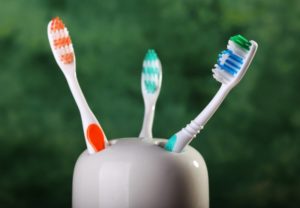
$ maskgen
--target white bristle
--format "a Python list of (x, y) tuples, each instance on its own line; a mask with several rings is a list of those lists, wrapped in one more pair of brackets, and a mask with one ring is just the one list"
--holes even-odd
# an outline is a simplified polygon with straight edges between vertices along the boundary
[(59, 37), (59, 31), (56, 31), (51, 33), (52, 35), (53, 40), (56, 39), (60, 38)]
[(70, 53), (74, 53), (74, 51), (73, 44), (71, 44), (67, 47), (69, 47)]
[(226, 84), (231, 81), (231, 80), (235, 77), (223, 70), (216, 64), (214, 68), (212, 69), (213, 75), (214, 78), (219, 82), (223, 84)]
[(64, 36), (64, 30), (59, 30), (58, 32), (58, 36), (56, 37), (60, 38), (63, 38)]
[(155, 60), (153, 64), (156, 68), (161, 69), (161, 64), (159, 60), (156, 60), (156, 62)]
[(65, 26), (64, 30), (64, 34), (66, 38), (67, 37), (69, 36), (69, 32), (67, 28)]
[(65, 51), (67, 54), (70, 53), (70, 47), (68, 46), (63, 47), (65, 48)]
[(63, 47), (61, 48), (56, 49), (59, 56), (63, 55), (65, 53), (65, 49)]
[(161, 68), (161, 65), (159, 60), (154, 60), (156, 61), (150, 60), (145, 60), (143, 63), (143, 67), (152, 67)]
[(249, 52), (245, 50), (240, 47), (235, 43), (233, 41), (229, 40), (228, 42), (227, 49), (231, 50), (233, 53), (243, 58), (244, 60), (247, 57), (248, 53)]

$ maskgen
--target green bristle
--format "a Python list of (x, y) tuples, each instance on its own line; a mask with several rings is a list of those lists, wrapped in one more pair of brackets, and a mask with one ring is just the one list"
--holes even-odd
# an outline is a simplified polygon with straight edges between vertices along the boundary
[(239, 45), (241, 47), (247, 50), (249, 50), (251, 45), (251, 42), (241, 35), (235, 35), (237, 36), (233, 36), (229, 39)]

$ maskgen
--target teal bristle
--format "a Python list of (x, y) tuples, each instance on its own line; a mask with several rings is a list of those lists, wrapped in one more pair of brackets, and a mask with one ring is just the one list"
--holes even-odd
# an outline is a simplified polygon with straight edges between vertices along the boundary
[(158, 57), (155, 51), (156, 50), (150, 49), (149, 49), (146, 54), (144, 61), (154, 61), (158, 59)]
[(158, 57), (156, 53), (153, 49), (149, 49), (146, 54), (144, 60), (144, 64), (142, 74), (143, 72), (144, 80), (144, 85), (147, 92), (152, 94), (155, 93), (158, 88), (158, 84), (160, 76), (160, 70), (158, 67), (156, 62), (160, 61), (159, 60)]

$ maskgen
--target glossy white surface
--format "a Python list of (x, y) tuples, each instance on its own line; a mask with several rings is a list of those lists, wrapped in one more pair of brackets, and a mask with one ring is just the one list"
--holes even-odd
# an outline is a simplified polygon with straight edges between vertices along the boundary
[(112, 141), (112, 145), (103, 151), (95, 154), (91, 155), (86, 151), (82, 153), (77, 162), (74, 170), (73, 183), (73, 208), (209, 208), (209, 200), (208, 177), (206, 165), (201, 155), (193, 148), (189, 146), (181, 153), (172, 153), (163, 149), (159, 144), (163, 143), (167, 140), (142, 140), (138, 138), (125, 138)]

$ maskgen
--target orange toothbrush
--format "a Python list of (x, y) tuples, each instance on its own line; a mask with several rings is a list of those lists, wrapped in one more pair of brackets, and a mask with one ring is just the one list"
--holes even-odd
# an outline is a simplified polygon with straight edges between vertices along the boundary
[(48, 37), (53, 54), (58, 65), (61, 69), (68, 83), (70, 89), (78, 107), (80, 112), (84, 133), (86, 143), (88, 151), (91, 154), (98, 152), (104, 149), (108, 143), (105, 135), (98, 121), (90, 109), (83, 94), (78, 82), (76, 74), (76, 62), (75, 55), (71, 39), (68, 31), (64, 24), (60, 18), (56, 17), (48, 23)]

